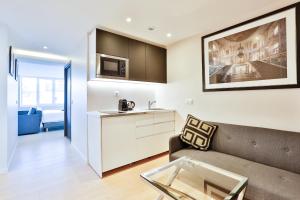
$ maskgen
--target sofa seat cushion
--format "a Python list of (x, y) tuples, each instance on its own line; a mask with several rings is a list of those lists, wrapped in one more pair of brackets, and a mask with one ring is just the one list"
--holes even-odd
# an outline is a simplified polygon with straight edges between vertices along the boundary
[(300, 198), (300, 174), (295, 173), (283, 170), (265, 165), (226, 154), (213, 151), (209, 151), (205, 152), (199, 151), (192, 149), (183, 149), (174, 153), (170, 155), (171, 161), (181, 157), (186, 156), (196, 160), (199, 160), (227, 170), (244, 176), (248, 178), (248, 186), (245, 194), (246, 199), (255, 200), (295, 200)]

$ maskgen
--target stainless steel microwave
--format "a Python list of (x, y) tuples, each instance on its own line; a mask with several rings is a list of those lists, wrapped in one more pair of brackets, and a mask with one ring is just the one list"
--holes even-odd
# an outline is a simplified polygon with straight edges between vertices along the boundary
[(96, 73), (96, 77), (99, 78), (103, 78), (122, 79), (129, 79), (129, 59), (118, 57), (102, 54), (97, 54)]

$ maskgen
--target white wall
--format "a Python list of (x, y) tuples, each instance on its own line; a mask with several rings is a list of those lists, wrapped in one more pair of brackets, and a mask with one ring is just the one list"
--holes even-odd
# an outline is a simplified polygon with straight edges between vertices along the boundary
[(7, 172), (9, 164), (12, 158), (17, 142), (17, 82), (8, 74), (9, 56), (8, 58), (9, 48), (10, 43), (8, 35), (8, 30), (6, 26), (0, 24), (0, 114), (0, 172)]
[(39, 77), (50, 78), (64, 78), (64, 64), (53, 64), (41, 63), (37, 63), (25, 61), (20, 61), (19, 66), (19, 76)]
[(85, 161), (87, 158), (87, 113), (86, 115), (87, 109), (87, 40), (83, 39), (75, 49), (74, 47), (74, 54), (70, 55), (72, 62), (71, 77), (72, 85), (71, 94), (72, 98), (71, 115), (71, 119), (72, 123), (71, 124), (72, 144), (79, 153)]
[(8, 75), (7, 82), (7, 86), (8, 90), (7, 95), (7, 124), (8, 122), (7, 131), (7, 135), (8, 133), (7, 140), (7, 149), (8, 155), (7, 160), (8, 166), (11, 162), (17, 145), (18, 137), (18, 87), (18, 83), (13, 77), (9, 76)]
[[(300, 132), (300, 89), (287, 89), (267, 90), (245, 91), (208, 92), (202, 92), (202, 74), (201, 51), (201, 36), (199, 35), (184, 40), (168, 47), (168, 85), (158, 88), (156, 96), (160, 106), (176, 109), (178, 113), (176, 126), (178, 134), (183, 125), (186, 115), (189, 113), (193, 114), (204, 120), (262, 127), (294, 131)], [(190, 98), (194, 100), (194, 105), (189, 105), (185, 104), (186, 98)]]
[(8, 35), (7, 28), (4, 26), (0, 24), (0, 172), (6, 171), (7, 169), (7, 114), (6, 116), (7, 110), (7, 85), (8, 63)]
[[(96, 81), (88, 81), (88, 111), (97, 111), (118, 110), (118, 103), (119, 99), (125, 98), (129, 101), (134, 101), (136, 105), (135, 109), (146, 109), (148, 105), (148, 100), (155, 100), (155, 91), (157, 84), (144, 83), (118, 82)], [(119, 96), (115, 96), (115, 92), (119, 92)]]

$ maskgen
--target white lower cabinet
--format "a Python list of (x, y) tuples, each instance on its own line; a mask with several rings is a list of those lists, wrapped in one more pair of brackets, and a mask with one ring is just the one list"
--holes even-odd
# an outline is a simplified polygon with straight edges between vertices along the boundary
[(169, 138), (175, 134), (175, 117), (173, 111), (166, 111), (164, 112), (156, 112), (143, 114), (119, 116), (101, 117), (101, 115), (89, 114), (88, 117), (88, 147), (89, 163), (101, 178), (102, 173), (146, 158), (152, 156), (168, 151)]
[(123, 117), (118, 117), (102, 118), (102, 160), (103, 172), (108, 171), (130, 163), (134, 162), (135, 158), (135, 138), (133, 133), (135, 132), (135, 116), (121, 116)]
[(168, 147), (169, 142), (169, 138), (175, 133), (173, 132), (166, 132), (168, 133), (163, 133), (142, 138), (137, 139), (136, 142), (137, 151), (136, 152), (136, 160), (141, 160), (145, 158), (153, 156), (159, 154), (163, 152), (168, 151), (169, 145)]

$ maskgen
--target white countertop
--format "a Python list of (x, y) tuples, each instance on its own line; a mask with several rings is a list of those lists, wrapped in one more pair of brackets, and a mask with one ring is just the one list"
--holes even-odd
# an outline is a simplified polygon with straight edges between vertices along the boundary
[(100, 117), (109, 117), (124, 116), (131, 115), (144, 114), (148, 113), (163, 112), (173, 112), (176, 110), (166, 109), (157, 109), (153, 108), (155, 109), (145, 110), (139, 110), (139, 109), (131, 111), (119, 112), (118, 111), (118, 110), (100, 111), (93, 111), (87, 112), (88, 115)]

